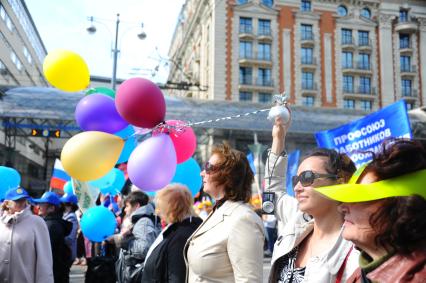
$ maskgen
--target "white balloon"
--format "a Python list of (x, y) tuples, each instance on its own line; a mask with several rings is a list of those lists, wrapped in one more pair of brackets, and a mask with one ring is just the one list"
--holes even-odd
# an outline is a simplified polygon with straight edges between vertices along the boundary
[(283, 105), (276, 105), (270, 109), (268, 116), (268, 120), (274, 121), (276, 117), (279, 117), (279, 115), (282, 119), (284, 124), (287, 124), (290, 120), (290, 114), (288, 109)]

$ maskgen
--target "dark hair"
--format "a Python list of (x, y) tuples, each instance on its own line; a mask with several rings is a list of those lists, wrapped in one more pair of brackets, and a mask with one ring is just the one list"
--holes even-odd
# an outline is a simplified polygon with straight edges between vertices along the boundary
[(215, 168), (213, 172), (212, 179), (219, 185), (223, 185), (224, 189), (225, 199), (233, 201), (242, 201), (248, 203), (251, 197), (251, 188), (254, 178), (253, 172), (252, 172), (248, 161), (245, 154), (237, 150), (231, 148), (226, 144), (222, 144), (214, 147), (212, 151), (212, 155), (216, 154), (219, 158), (219, 164), (215, 164)]
[[(416, 195), (405, 197), (393, 197), (382, 200), (382, 204), (378, 210), (370, 216), (369, 222), (378, 235), (375, 238), (375, 244), (386, 249), (390, 247), (402, 254), (408, 254), (426, 245), (426, 201), (423, 197)], [(411, 140), (401, 139), (390, 139), (382, 143), (379, 153), (373, 155), (373, 161), (369, 163), (360, 178), (360, 179), (367, 173), (372, 173), (380, 180), (388, 179), (424, 169), (426, 169), (426, 151), (420, 142)]]
[(333, 149), (321, 148), (317, 148), (306, 156), (305, 155), (304, 159), (311, 157), (323, 157), (327, 158), (327, 160), (325, 168), (326, 172), (330, 174), (337, 175), (340, 183), (347, 183), (353, 174), (356, 170), (356, 167), (353, 161), (344, 153), (339, 153)]
[(71, 203), (63, 203), (64, 208), (66, 206), (70, 206), (72, 211), (74, 212), (78, 210), (79, 208), (77, 204)]
[(138, 204), (141, 206), (147, 205), (149, 201), (149, 199), (148, 195), (141, 191), (133, 191), (125, 198), (124, 203), (130, 203), (131, 206)]

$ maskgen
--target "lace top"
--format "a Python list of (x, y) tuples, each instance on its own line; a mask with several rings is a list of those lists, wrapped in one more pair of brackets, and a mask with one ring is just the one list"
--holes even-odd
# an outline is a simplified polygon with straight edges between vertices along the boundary
[(297, 257), (298, 251), (298, 247), (295, 247), (292, 251), (277, 260), (278, 268), (278, 275), (279, 273), (278, 283), (299, 283), (303, 281), (305, 272), (305, 267), (296, 267), (295, 264)]

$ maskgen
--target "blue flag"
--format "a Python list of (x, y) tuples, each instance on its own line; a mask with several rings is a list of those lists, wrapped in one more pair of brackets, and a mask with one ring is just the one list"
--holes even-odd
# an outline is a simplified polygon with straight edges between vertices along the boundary
[(254, 175), (256, 174), (256, 169), (254, 163), (254, 157), (252, 152), (250, 152), (247, 154), (247, 158), (251, 169)]
[(288, 163), (286, 176), (286, 186), (287, 194), (291, 196), (294, 196), (294, 192), (293, 188), (292, 179), (293, 176), (297, 175), (297, 171), (300, 155), (300, 150), (296, 150), (288, 154)]
[(342, 153), (347, 153), (358, 167), (372, 159), (372, 155), (365, 152), (376, 152), (380, 149), (380, 145), (385, 138), (396, 137), (412, 138), (411, 130), (405, 102), (401, 100), (376, 112), (368, 115), (363, 118), (353, 122), (331, 130), (322, 131), (315, 134), (316, 140), (319, 147), (333, 148)]

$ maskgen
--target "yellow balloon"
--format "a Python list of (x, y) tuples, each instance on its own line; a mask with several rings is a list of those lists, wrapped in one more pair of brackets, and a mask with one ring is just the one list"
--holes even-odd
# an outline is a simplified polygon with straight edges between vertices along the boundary
[(95, 131), (88, 131), (77, 134), (67, 141), (62, 150), (61, 155), (61, 161), (66, 172), (72, 177), (81, 181), (87, 181), (97, 179), (108, 173), (114, 166), (118, 160), (124, 145), (124, 140), (121, 138), (111, 134)]
[(81, 56), (71, 51), (59, 49), (48, 53), (43, 62), (43, 71), (46, 78), (53, 86), (61, 90), (71, 92), (84, 90), (89, 86), (90, 78), (89, 70), (87, 65)]

